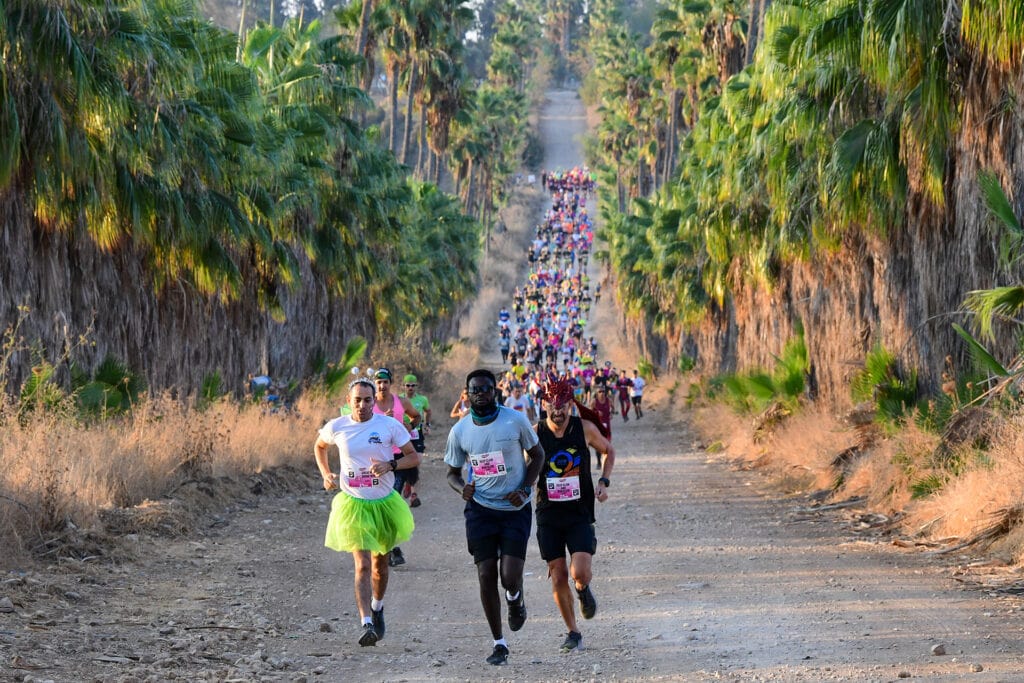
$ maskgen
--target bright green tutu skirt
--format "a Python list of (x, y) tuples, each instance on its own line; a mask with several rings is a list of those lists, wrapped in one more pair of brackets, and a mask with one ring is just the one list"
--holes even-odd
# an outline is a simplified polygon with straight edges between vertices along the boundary
[(369, 551), (375, 554), (385, 554), (398, 545), (410, 539), (414, 529), (414, 519), (408, 505), (397, 491), (393, 491), (383, 499), (366, 500), (355, 498), (341, 491), (333, 499), (325, 537), (325, 546), (340, 552)]

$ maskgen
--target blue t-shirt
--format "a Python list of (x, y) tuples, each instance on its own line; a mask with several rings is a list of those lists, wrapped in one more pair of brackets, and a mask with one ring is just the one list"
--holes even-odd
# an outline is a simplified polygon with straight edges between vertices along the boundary
[(468, 461), (470, 465), (472, 480), (476, 485), (474, 500), (481, 505), (493, 509), (510, 511), (523, 508), (532, 495), (532, 488), (528, 493), (527, 502), (518, 508), (512, 505), (504, 496), (522, 487), (526, 469), (525, 451), (539, 444), (538, 436), (523, 413), (499, 406), (499, 414), (490, 424), (480, 426), (473, 423), (471, 415), (464, 416), (449, 432), (444, 459), (449, 466), (462, 468)]

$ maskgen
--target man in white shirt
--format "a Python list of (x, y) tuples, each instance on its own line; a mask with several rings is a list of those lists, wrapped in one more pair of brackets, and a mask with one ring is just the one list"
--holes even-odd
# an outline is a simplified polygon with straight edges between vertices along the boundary
[[(411, 537), (415, 524), (408, 506), (394, 487), (395, 471), (419, 466), (421, 456), (414, 448), (405, 426), (393, 417), (374, 413), (376, 387), (369, 380), (361, 379), (350, 384), (347, 401), (352, 413), (331, 420), (320, 431), (314, 448), (316, 461), (326, 490), (341, 489), (333, 499), (326, 532), (325, 545), (333, 550), (352, 553), (355, 566), (355, 596), (362, 622), (362, 630), (358, 641), (361, 646), (373, 646), (385, 636), (383, 601), (388, 582), (390, 550)], [(328, 449), (333, 445), (338, 447), (340, 467), (337, 473), (329, 466)], [(394, 448), (398, 448), (403, 457), (395, 459)]]
[(638, 370), (634, 368), (633, 372), (632, 385), (630, 389), (630, 397), (634, 412), (635, 417), (638, 419), (643, 417), (643, 413), (641, 404), (643, 395), (643, 391), (646, 384), (645, 380), (638, 374)]
[(514, 381), (511, 386), (511, 394), (504, 402), (505, 407), (515, 410), (524, 414), (532, 424), (535, 420), (535, 413), (532, 401), (523, 391), (522, 383), (518, 381)]

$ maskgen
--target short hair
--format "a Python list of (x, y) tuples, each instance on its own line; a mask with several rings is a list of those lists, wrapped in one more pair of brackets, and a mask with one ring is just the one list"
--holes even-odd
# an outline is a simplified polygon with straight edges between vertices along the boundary
[(493, 385), (497, 386), (497, 379), (493, 372), (485, 368), (479, 368), (469, 373), (466, 378), (466, 387), (468, 388), (469, 383), (473, 378), (482, 377), (490, 380)]
[(352, 389), (358, 386), (364, 386), (368, 388), (375, 393), (376, 391), (376, 387), (373, 382), (372, 382), (367, 379), (360, 378), (353, 381), (348, 385), (348, 391), (350, 395), (352, 390)]

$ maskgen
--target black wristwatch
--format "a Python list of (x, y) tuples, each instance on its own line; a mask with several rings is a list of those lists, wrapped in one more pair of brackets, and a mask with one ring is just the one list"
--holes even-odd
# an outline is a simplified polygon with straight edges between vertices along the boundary
[(608, 478), (604, 477), (600, 477), (597, 481), (601, 484), (606, 488), (610, 488), (610, 481)]
[(393, 472), (397, 470), (397, 460), (394, 459), (390, 461), (391, 472), (392, 470)]

